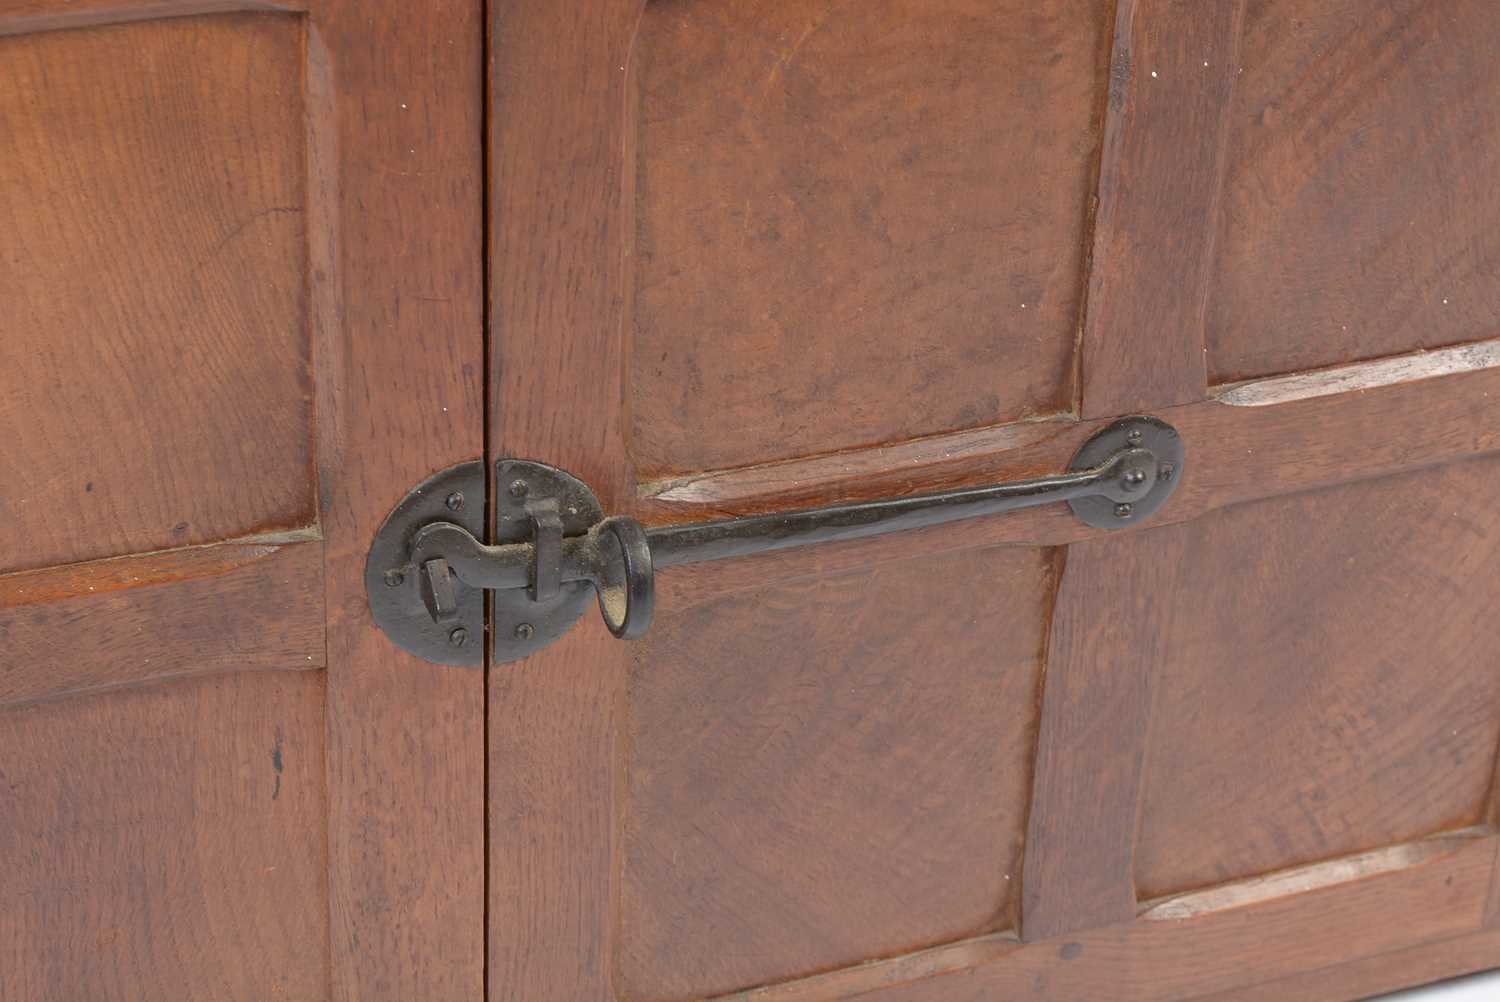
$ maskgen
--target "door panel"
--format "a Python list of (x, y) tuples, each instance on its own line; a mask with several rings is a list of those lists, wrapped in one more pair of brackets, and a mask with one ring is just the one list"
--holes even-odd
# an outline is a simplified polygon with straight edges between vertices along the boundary
[(0, 166), (0, 218), (10, 253), (0, 278), (0, 293), (7, 305), (6, 392), (0, 400), (0, 419), (13, 433), (0, 461), (0, 481), (27, 487), (7, 494), (0, 516), (0, 546), (7, 569), (38, 567), (299, 528), (315, 522), (310, 329), (306, 285), (306, 100), (302, 76), (302, 20), (293, 14), (230, 14), (28, 34), (0, 39), (0, 121), (9, 149)]
[(1088, 207), (1098, 158), (1110, 24), (1102, 5), (1078, 0), (1045, 5), (987, 0), (897, 1), (841, 6), (777, 0), (732, 4), (667, 1), (646, 4), (632, 58), (633, 230), (629, 445), (643, 479), (780, 459), (1066, 411), (1072, 407)]
[(0, 883), (0, 923), (7, 959), (0, 981), (6, 999), (322, 998), (327, 992), (326, 837), (322, 678), (314, 674), (241, 674), (44, 703), (0, 711), (0, 746), (7, 750), (3, 777), (8, 793), (0, 853), (7, 862)]
[(1156, 679), (1135, 873), (1140, 896), (1150, 898), (1385, 846), (1484, 822), (1500, 731), (1500, 679), (1490, 653), (1500, 648), (1491, 592), (1500, 560), (1500, 534), (1492, 527), (1486, 503), (1500, 466), (1490, 459), (1240, 506), (1160, 531), (1185, 536), (1182, 551), (1192, 556), (1181, 570)]
[(370, 622), (362, 577), (371, 535), (413, 481), (482, 450), (479, 4), (262, 3), (0, 0), (0, 128), (9, 143), (0, 163), (1, 416), (8, 436), (0, 480), (0, 878), (0, 995), (7, 999), (470, 999), (482, 993), (482, 679), (476, 672), (440, 671), (398, 652)]
[(1492, 180), (1500, 166), (1500, 121), (1493, 98), (1500, 84), (1491, 6), (1479, 0), (1314, 4), (1299, 0), (1265, 0), (1249, 3), (1232, 103), (1223, 113), (1230, 124), (1219, 257), (1208, 319), (1209, 366), (1218, 383), (1490, 338), (1500, 331), (1500, 301), (1495, 294), (1495, 275), (1500, 272), (1500, 200)]
[(490, 458), (540, 458), (581, 476), (613, 511), (668, 524), (979, 484), (1063, 469), (1086, 437), (1116, 417), (1145, 410), (1179, 428), (1189, 457), (1181, 487), (1151, 523), (1122, 533), (1088, 528), (1059, 506), (875, 539), (662, 570), (654, 632), (632, 647), (589, 622), (535, 657), (490, 669), (489, 997), (498, 1000), (1042, 1000), (1345, 999), (1500, 963), (1495, 775), (1500, 713), (1489, 618), (1498, 580), (1485, 499), (1500, 448), (1500, 361), (1484, 235), (1485, 120), (1495, 28), (1470, 4), (1134, 0), (1086, 5), (603, 2), (585, 10), (505, 0), (492, 5)]
[[(1050, 550), (995, 548), (912, 558), (871, 568), (785, 580), (770, 574), (763, 585), (664, 615), (634, 656), (626, 690), (619, 977), (626, 998), (695, 998), (856, 962), (873, 952), (896, 953), (1013, 925), (1035, 722), (1045, 607), (1055, 573)], [(984, 581), (983, 588), (951, 589), (954, 581)], [(841, 921), (850, 913), (862, 916), (858, 927)]]

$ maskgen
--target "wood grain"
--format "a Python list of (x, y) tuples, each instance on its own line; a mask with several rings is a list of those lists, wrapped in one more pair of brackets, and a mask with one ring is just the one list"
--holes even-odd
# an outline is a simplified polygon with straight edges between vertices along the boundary
[(1475, 838), (1483, 838), (1493, 833), (1487, 826), (1474, 826), (1410, 842), (1387, 846), (1370, 851), (1277, 871), (1259, 876), (1144, 903), (1137, 917), (1143, 921), (1185, 921), (1216, 912), (1246, 907), (1279, 898), (1369, 878), (1411, 867), (1450, 853)]
[[(38, 700), (1, 713), (0, 852), (4, 898), (27, 906), (4, 910), (0, 993), (9, 998), (474, 999), (483, 989), (482, 676), (439, 670), (398, 653), (369, 621), (362, 576), (370, 536), (406, 487), (441, 466), (482, 452), (481, 9), (477, 2), (423, 6), (320, 0), (304, 13), (235, 13), (223, 2), (9, 2), (0, 5), (0, 121), (22, 154), (1, 164), (0, 223), (21, 239), (0, 283), (14, 325), (0, 411), (19, 437), (0, 463), (6, 484), (0, 565), (22, 567), (234, 537), (239, 541), (82, 564), (0, 579), (11, 651), (6, 697)], [(171, 684), (64, 699), (62, 694), (171, 678)], [(255, 668), (325, 666), (327, 673), (251, 674)]]
[(1204, 997), (1199, 1002), (1353, 1002), (1487, 970), (1500, 966), (1500, 932), (1484, 932), (1424, 944), (1349, 963), (1336, 964), (1326, 968)]
[[(1347, 1002), (1494, 968), (1500, 955), (1500, 932), (1483, 932), (1427, 943), (1357, 961), (1337, 964), (1207, 996), (1192, 996), (1198, 1002)], [(713, 1002), (814, 1002), (861, 997), (862, 993), (991, 964), (1017, 949), (1015, 941), (996, 935), (902, 957), (879, 961), (815, 977), (726, 996)], [(905, 998), (898, 990), (887, 994), (887, 1000)], [(1058, 965), (1077, 959), (1057, 957)]]
[(1087, 309), (1081, 344), (1081, 414), (1086, 417), (1114, 416), (1200, 400), (1205, 394), (1204, 334), (1206, 301), (1215, 249), (1215, 225), (1225, 165), (1226, 124), (1222, 111), (1236, 80), (1239, 39), (1246, 0), (1203, 3), (1192, 0), (1118, 0), (1110, 73), (1109, 108), (1100, 176)]
[[(1382, 982), (1369, 975), (1358, 981), (1359, 968), (1339, 968), (1373, 960), (1423, 944), (1439, 944), (1478, 932), (1496, 838), (1471, 839), (1451, 852), (1397, 872), (1180, 922), (1133, 922), (1019, 947), (968, 970), (859, 994), (860, 1002), (978, 1002), (999, 999), (1044, 1002), (1096, 1002), (1100, 999), (1171, 1001), (1205, 998), (1258, 984), (1321, 974), (1327, 995), (1301, 994), (1308, 1002), (1351, 998), (1347, 987), (1379, 991)], [(1405, 984), (1400, 968), (1388, 964), (1377, 972), (1388, 983)], [(1472, 969), (1473, 955), (1442, 958), (1459, 970)]]
[(991, 459), (995, 454), (1048, 441), (1075, 423), (1071, 418), (1053, 418), (1007, 424), (975, 430), (925, 437), (865, 448), (844, 450), (825, 455), (718, 471), (707, 471), (691, 476), (638, 485), (638, 510), (678, 515), (685, 521), (701, 518), (703, 511), (741, 510), (748, 506), (827, 503), (827, 499), (872, 492), (895, 482), (909, 482), (943, 472), (966, 461)]
[(302, 12), (315, 0), (68, 0), (64, 6), (57, 0), (0, 0), (0, 36), (27, 34), (177, 17), (257, 11)]
[[(1188, 521), (1228, 506), (1447, 464), (1500, 451), (1500, 370), (1489, 369), (1329, 396), (1315, 396), (1262, 407), (1238, 407), (1210, 401), (1157, 412), (1182, 433), (1187, 449), (1187, 473), (1170, 503), (1143, 528)], [(674, 567), (658, 581), (659, 608), (670, 609), (773, 579), (784, 580), (902, 558), (914, 549), (926, 552), (1002, 543), (1026, 546), (1062, 545), (1119, 533), (1085, 527), (1061, 504), (967, 522), (958, 533), (945, 526), (850, 543), (839, 543), (748, 558), (708, 571), (696, 566)], [(885, 490), (839, 492), (849, 499), (995, 482), (1064, 469), (1079, 446), (1106, 421), (1059, 424), (1056, 433), (1034, 443), (988, 455), (973, 455), (908, 474), (896, 470), (883, 479)], [(742, 504), (746, 510), (775, 510), (789, 506), (777, 499)], [(670, 521), (670, 514), (648, 514), (652, 521)]]
[(323, 687), (321, 674), (242, 674), (8, 709), (0, 713), (0, 859), (0, 997), (17, 1000), (219, 999), (252, 1001), (326, 998), (328, 979), (323, 751)]
[[(611, 0), (589, 5), (556, 4), (540, 0), (508, 0), (489, 5), (489, 198), (490, 354), (485, 384), (490, 398), (488, 457), (536, 457), (566, 469), (590, 483), (609, 510), (622, 510), (634, 490), (624, 447), (625, 283), (623, 206), (630, 201), (624, 114), (630, 47), (645, 0)], [(628, 651), (591, 617), (568, 637), (520, 664), (494, 669), (488, 694), (489, 828), (488, 997), (495, 1002), (612, 1002), (620, 718)]]
[(1023, 938), (1030, 942), (1131, 919), (1137, 911), (1132, 866), (1156, 669), (1167, 654), (1181, 565), (1189, 553), (1172, 534), (1160, 531), (1077, 543), (1067, 549), (1062, 579), (1052, 616), (1026, 845), (1021, 923)]
[[(1281, 951), (1257, 938), (1269, 932), (1285, 933), (1287, 902), (1263, 902), (1172, 925), (1181, 949), (1152, 922), (1123, 924), (1070, 939), (1025, 945), (1004, 934), (991, 935), (832, 973), (719, 997), (715, 1002), (805, 1002), (874, 997), (886, 1002), (957, 998), (1021, 998), (1049, 1002), (1091, 1002), (1095, 999), (1211, 999), (1215, 1002), (1261, 999), (1344, 1000), (1492, 966), (1497, 935), (1449, 926), (1420, 945), (1369, 954), (1361, 936), (1342, 940), (1357, 902), (1390, 901), (1396, 914), (1377, 918), (1368, 931), (1388, 937), (1409, 902), (1430, 913), (1431, 900), (1408, 901), (1415, 890), (1426, 900), (1441, 895), (1435, 875), (1451, 884), (1481, 866), (1483, 853), (1500, 840), (1471, 834), (1405, 846), (1413, 865), (1368, 879), (1323, 886), (1290, 899), (1320, 918), (1339, 914), (1343, 928), (1312, 933), (1320, 943), (1330, 944), (1345, 960), (1324, 966), (1308, 955), (1309, 942), (1296, 951)], [(1237, 987), (1203, 990), (1195, 978)], [(1471, 911), (1473, 893), (1464, 895), (1460, 911)], [(1211, 951), (1195, 957), (1193, 947)]]
[(875, 0), (854, 5), (765, 0), (720, 4), (659, 0), (648, 5), (635, 48), (634, 145), (633, 345), (629, 357), (630, 449), (639, 470), (650, 477), (806, 455), (1070, 410), (1089, 212), (1101, 134), (1110, 23), (1108, 5), (1091, 0)]
[(280, 546), (263, 544), (212, 546), (0, 576), (0, 642), (8, 653), (0, 668), (0, 706), (196, 675), (259, 670), (311, 670), (325, 667), (325, 650), (321, 544), (311, 541)]
[(483, 994), (484, 938), (483, 676), (480, 672), (439, 668), (399, 651), (371, 622), (362, 578), (371, 537), (406, 490), (433, 472), (483, 452), (483, 306), (482, 199), (483, 12), (480, 0), (438, 0), (422, 4), (321, 0), (311, 14), (307, 48), (312, 304), (316, 338), (318, 453), (328, 618), (327, 744), (332, 997), (343, 1002), (473, 1000)]
[(1013, 926), (1046, 615), (1056, 583), (1050, 552), (1003, 548), (971, 550), (757, 590), (660, 618), (648, 639), (636, 646), (625, 707), (624, 772), (628, 784), (621, 855), (618, 993), (628, 999), (699, 998)]
[[(928, 274), (950, 244), (912, 251), (907, 227), (946, 217), (947, 204), (892, 211), (930, 163), (892, 161), (886, 146), (929, 126), (900, 116), (946, 92), (988, 80), (983, 67), (950, 81), (943, 69), (977, 38), (1004, 56), (1016, 43), (977, 21), (956, 38), (943, 18), (974, 9), (960, 0), (914, 10), (883, 0), (861, 13), (764, 0), (746, 7), (620, 0), (577, 8), (511, 0), (491, 5), (489, 458), (521, 456), (560, 464), (597, 487), (606, 507), (660, 523), (985, 482), (1061, 469), (1105, 417), (1140, 408), (1172, 420), (1188, 441), (1188, 473), (1171, 505), (1143, 531), (1105, 538), (1058, 507), (926, 532), (663, 573), (660, 622), (635, 662), (592, 621), (527, 663), (494, 668), (489, 694), (489, 998), (570, 1002), (665, 1001), (730, 990), (743, 999), (1183, 999), (1243, 990), (1260, 980), (1336, 990), (1402, 976), (1374, 961), (1395, 951), (1469, 941), (1485, 920), (1498, 840), (1486, 830), (1358, 858), (1187, 893), (1149, 921), (1136, 918), (1133, 761), (1151, 763), (1157, 682), (1181, 592), (1230, 605), (1257, 551), (1228, 533), (1241, 558), (1211, 582), (1193, 578), (1195, 519), (1211, 527), (1259, 505), (1300, 504), (1322, 489), (1391, 491), (1398, 475), (1469, 478), (1464, 461), (1500, 452), (1500, 369), (1410, 368), (1387, 380), (1312, 394), (1264, 386), (1263, 407), (1205, 399), (1232, 136), (1224, 112), (1239, 85), (1239, 37), (1261, 6), (1150, 0), (1095, 5), (1065, 31), (1120, 24), (1097, 232), (1076, 234), (1095, 261), (1083, 326), (1082, 397), (1007, 427), (1000, 408), (955, 421), (974, 378), (999, 385), (1056, 348), (1050, 337), (899, 395), (890, 390), (926, 362), (879, 354), (836, 357), (824, 343), (873, 323), (848, 306), (863, 281), (890, 316), (922, 304), (933, 289), (962, 290), (968, 260)], [(1036, 888), (1103, 888), (1092, 896), (1051, 893), (1023, 902), (1023, 918), (1078, 931), (1021, 944), (1011, 932), (1015, 894), (967, 933), (992, 871), (972, 829), (952, 825), (946, 776), (930, 781), (931, 810), (893, 809), (883, 796), (976, 731), (995, 746), (1012, 732), (994, 713), (974, 724), (987, 689), (954, 708), (944, 685), (860, 688), (885, 661), (961, 677), (999, 649), (947, 664), (950, 639), (910, 655), (890, 608), (896, 580), (919, 564), (954, 568), (941, 607), (922, 589), (902, 592), (932, 623), (958, 623), (991, 582), (965, 559), (1022, 560), (1029, 547), (1078, 544), (1076, 596), (1096, 596), (1095, 623), (1134, 643), (1126, 674), (1106, 671), (1122, 655), (1075, 609), (1077, 685), (1059, 672), (1051, 755), (1095, 769), (1097, 777), (1041, 767), (1036, 797), (1071, 805), (1071, 815), (1037, 811)], [(959, 307), (911, 322), (900, 346), (946, 330), (940, 352), (992, 318)], [(1142, 610), (1117, 569), (1148, 550), (1166, 597)], [(1008, 162), (962, 210), (977, 215), (1032, 180)], [(1430, 493), (1425, 514), (1406, 520), (1441, 549), (1465, 548)], [(1425, 675), (1403, 663), (1371, 707), (1419, 700)], [(969, 722), (953, 736), (922, 714), (885, 727), (883, 696)], [(1458, 812), (1374, 834), (1398, 840), (1475, 819)], [(884, 218), (900, 266), (881, 270), (882, 246), (858, 238)], [(842, 137), (851, 154), (821, 175), (820, 142)], [(1101, 733), (1070, 729), (1073, 702), (1099, 714)], [(995, 783), (971, 779), (970, 800), (990, 804)], [(874, 654), (843, 632), (858, 627), (884, 642)], [(1335, 700), (1357, 724), (1365, 692)], [(874, 864), (892, 844), (909, 848), (880, 874)], [(1466, 759), (1455, 781), (1466, 794), (1479, 769)], [(1056, 12), (1002, 9), (1029, 25)], [(1382, 733), (1362, 730), (1360, 747), (1379, 753)], [(1032, 47), (1057, 53), (1057, 34), (1041, 32)], [(1469, 666), (1475, 704), (1494, 705)], [(957, 191), (973, 179), (964, 173), (933, 183)], [(1474, 954), (1455, 949), (1440, 960), (1462, 968)], [(962, 850), (946, 856), (925, 825)], [(1466, 569), (1475, 603), (1489, 591)], [(971, 873), (959, 891), (937, 876)], [(1365, 798), (1353, 771), (1342, 793)], [(1060, 836), (1044, 826), (1081, 818)], [(885, 106), (891, 79), (908, 84)], [(1362, 638), (1334, 626), (1351, 650)]]
[(1500, 115), (1492, 98), (1500, 87), (1492, 5), (1482, 0), (1307, 3), (1300, 0), (1260, 0), (1249, 7), (1233, 101), (1222, 112), (1231, 132), (1219, 254), (1210, 309), (1208, 362), (1215, 383), (1292, 371), (1493, 337), (1500, 328), (1495, 276), (1500, 272), (1500, 196), (1491, 181), (1500, 165)]
[(297, 17), (263, 13), (175, 19), (0, 38), (0, 127), (10, 150), (0, 161), (0, 228), (6, 232), (7, 264), (0, 272), (0, 332), (7, 390), (0, 398), (0, 421), (10, 430), (0, 469), (0, 568), (13, 570), (207, 542), (311, 525), (316, 519), (313, 473), (311, 355), (307, 317), (302, 23)]
[[(1497, 849), (1496, 871), (1493, 876), (1486, 916), (1486, 927), (1500, 929), (1500, 849)], [(1500, 790), (1495, 789), (1500, 783), (1500, 771), (1497, 771), (1495, 780), (1491, 785), (1488, 823), (1492, 829), (1496, 827), (1497, 812), (1500, 812)], [(1500, 754), (1499, 748), (1496, 754)]]
[(1169, 600), (1175, 615), (1163, 625), (1136, 868), (1141, 895), (1152, 897), (1378, 847), (1485, 821), (1500, 729), (1500, 683), (1488, 653), (1500, 645), (1500, 626), (1492, 615), (1495, 577), (1500, 568), (1500, 528), (1488, 505), (1500, 461), (1490, 459), (1230, 509), (1141, 537), (1174, 536), (1187, 560)]

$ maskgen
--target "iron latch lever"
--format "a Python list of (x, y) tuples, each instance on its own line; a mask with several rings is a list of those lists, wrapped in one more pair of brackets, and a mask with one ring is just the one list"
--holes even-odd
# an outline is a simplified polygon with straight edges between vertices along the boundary
[[(604, 517), (594, 494), (576, 478), (544, 464), (504, 459), (497, 466), (497, 482), (502, 492), (497, 508), (495, 545), (482, 543), (468, 526), (441, 517), (405, 527), (405, 559), (395, 574), (415, 571), (424, 617), (441, 629), (463, 619), (466, 597), (480, 591), (494, 594), (494, 660), (501, 663), (523, 657), (566, 632), (594, 595), (613, 635), (627, 639), (643, 636), (655, 612), (654, 572), (673, 566), (739, 557), (828, 542), (865, 538), (1057, 502), (1068, 502), (1075, 516), (1091, 526), (1113, 529), (1138, 523), (1161, 507), (1182, 476), (1183, 448), (1176, 431), (1157, 419), (1138, 417), (1121, 420), (1095, 434), (1079, 451), (1067, 473), (1005, 483), (710, 522), (647, 529), (629, 516)], [(371, 603), (382, 626), (401, 644), (404, 636), (377, 607), (377, 598), (392, 598), (372, 588)], [(391, 570), (380, 575), (388, 585)]]

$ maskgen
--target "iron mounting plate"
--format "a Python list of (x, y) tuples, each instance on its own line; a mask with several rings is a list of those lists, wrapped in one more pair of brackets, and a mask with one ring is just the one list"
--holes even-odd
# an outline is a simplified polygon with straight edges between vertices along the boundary
[(458, 616), (449, 622), (435, 623), (422, 600), (419, 570), (409, 562), (412, 535), (424, 525), (440, 520), (455, 523), (482, 539), (485, 508), (485, 464), (479, 460), (462, 463), (434, 474), (411, 491), (390, 513), (375, 537), (365, 567), (365, 584), (374, 621), (398, 647), (433, 663), (474, 668), (484, 665), (484, 591), (458, 584)]
[[(565, 537), (584, 535), (605, 516), (601, 505), (589, 486), (564, 471), (545, 464), (521, 460), (499, 460), (495, 468), (496, 501), (494, 544), (529, 543), (533, 539), (531, 519), (527, 506), (535, 499), (556, 502)], [(517, 661), (547, 646), (566, 633), (578, 618), (594, 604), (595, 588), (587, 581), (564, 582), (555, 597), (536, 602), (525, 588), (493, 592), (493, 664)]]
[(1124, 528), (1145, 520), (1162, 507), (1174, 491), (1183, 474), (1184, 460), (1184, 445), (1177, 431), (1169, 425), (1155, 418), (1138, 416), (1117, 420), (1094, 434), (1076, 454), (1069, 467), (1070, 472), (1084, 471), (1103, 463), (1119, 450), (1137, 447), (1150, 449), (1158, 458), (1157, 478), (1149, 493), (1128, 505), (1120, 505), (1106, 497), (1098, 496), (1076, 499), (1068, 502), (1075, 516), (1091, 527), (1109, 529)]

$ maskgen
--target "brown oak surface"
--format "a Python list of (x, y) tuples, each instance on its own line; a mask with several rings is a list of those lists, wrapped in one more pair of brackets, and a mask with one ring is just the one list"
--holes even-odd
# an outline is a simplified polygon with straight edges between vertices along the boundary
[(11, 570), (199, 543), (309, 525), (316, 519), (312, 466), (311, 344), (307, 314), (306, 183), (301, 21), (286, 15), (232, 14), (0, 37), (0, 127), (7, 149), (0, 161), (0, 228), (5, 234), (5, 267), (0, 268), (0, 355), (5, 370), (0, 416), (8, 438), (0, 463), (0, 570)]
[(370, 622), (362, 575), (371, 537), (405, 492), (435, 471), (483, 453), (483, 275), (481, 202), (482, 10), (477, 0), (446, 0), (425, 4), (333, 0), (312, 11), (308, 74), (323, 103), (313, 125), (315, 267), (319, 339), (319, 452), (328, 618), (328, 738), (332, 994), (338, 1000), (474, 999), (483, 992), (483, 678), (475, 671), (443, 671), (397, 650)]
[(645, 476), (728, 467), (1071, 410), (1087, 226), (1100, 142), (1110, 26), (1106, 5), (1086, 0), (883, 0), (850, 5), (771, 0), (719, 4), (657, 0), (646, 5), (630, 65), (636, 82), (629, 128), (634, 182), (630, 380), (630, 452)]
[(1080, 345), (1080, 413), (1087, 417), (1127, 414), (1202, 399), (1205, 390), (1204, 317), (1207, 280), (1215, 249), (1213, 229), (1201, 225), (1204, 218), (1213, 218), (1219, 204), (1227, 126), (1221, 110), (1234, 85), (1244, 0), (1222, 0), (1208, 5), (1192, 0), (1118, 0), (1109, 81), (1109, 110), (1096, 196), (1099, 204), (1088, 283), (1088, 305)]
[(1500, 122), (1494, 98), (1500, 83), (1492, 7), (1483, 0), (1387, 0), (1374, 4), (1261, 0), (1248, 7), (1233, 101), (1223, 112), (1230, 134), (1218, 258), (1209, 309), (1209, 366), (1216, 383), (1486, 338), (1500, 334), (1500, 199), (1492, 180), (1500, 166)]
[(0, 667), (0, 705), (193, 675), (256, 670), (314, 670), (326, 666), (320, 544), (312, 540), (289, 545), (211, 546), (0, 576), (0, 634), (9, 656)]
[(1234, 508), (1142, 536), (1171, 536), (1187, 559), (1169, 599), (1174, 614), (1162, 627), (1135, 875), (1142, 896), (1151, 897), (1390, 844), (1484, 821), (1500, 732), (1500, 679), (1489, 656), (1500, 644), (1489, 588), (1500, 568), (1500, 528), (1486, 505), (1500, 466), (1492, 459)]
[[(1215, 913), (1184, 922), (1131, 922), (1021, 948), (957, 972), (860, 995), (861, 1002), (978, 1002), (997, 998), (1054, 1002), (1090, 1002), (1106, 998), (1148, 1002), (1203, 999), (1253, 985), (1325, 971), (1342, 964), (1354, 964), (1425, 942), (1436, 944), (1478, 932), (1483, 894), (1476, 891), (1491, 874), (1494, 836), (1474, 840), (1388, 879), (1348, 882), (1304, 895), (1285, 896), (1259, 905)], [(1350, 983), (1349, 973), (1325, 980), (1323, 1001), (1349, 999), (1374, 988), (1372, 981)], [(1399, 985), (1401, 974), (1387, 970)]]
[[(642, 0), (588, 6), (529, 1), (488, 5), (490, 96), (488, 111), (489, 365), (484, 377), (489, 397), (487, 457), (535, 456), (584, 478), (610, 509), (618, 510), (630, 495), (629, 470), (624, 466), (623, 399), (624, 260), (621, 254), (625, 79)], [(586, 621), (566, 639), (517, 665), (493, 670), (487, 692), (488, 997), (529, 1002), (604, 1002), (612, 993), (618, 740), (628, 652), (595, 621)]]
[(1152, 707), (1151, 688), (1161, 681), (1153, 667), (1168, 655), (1182, 564), (1194, 557), (1181, 540), (1158, 530), (1134, 534), (1123, 540), (1089, 540), (1066, 548), (1062, 576), (1052, 614), (1026, 840), (1022, 935), (1028, 942), (1131, 919), (1137, 910), (1137, 894), (1131, 875), (1136, 828), (1119, 820), (1133, 815), (1140, 797)]
[(211, 998), (249, 1002), (326, 997), (328, 940), (322, 677), (314, 674), (242, 674), (0, 710), (0, 859), (0, 996), (14, 1000)]
[(14, 435), (2, 461), (0, 567), (35, 569), (0, 577), (0, 626), (10, 651), (0, 712), (0, 994), (9, 999), (471, 999), (483, 993), (483, 676), (439, 669), (399, 653), (369, 621), (362, 574), (371, 535), (401, 494), (431, 471), (482, 453), (481, 48), (479, 3), (264, 2), (0, 1), (0, 119), (22, 155), (2, 159), (8, 319), (0, 411)]
[[(1051, 554), (1041, 549), (973, 549), (763, 587), (665, 616), (634, 654), (624, 710), (628, 773), (621, 857), (619, 990), (627, 998), (697, 998), (1015, 925), (1013, 902), (1018, 888), (1045, 616), (1056, 576)], [(953, 655), (940, 661), (927, 655), (938, 644)], [(953, 582), (985, 582), (955, 592)]]
[[(1415, 121), (1448, 141), (1485, 120), (1471, 98), (1440, 112), (1327, 40), (1347, 34), (1366, 53), (1392, 38), (1483, 92), (1476, 56), (1491, 41), (1468, 5), (1356, 4), (1128, 2), (1073, 6), (722, 4), (612, 0), (586, 10), (512, 0), (490, 6), (490, 454), (553, 461), (591, 482), (609, 507), (657, 525), (992, 482), (1062, 469), (1085, 438), (1121, 413), (1144, 409), (1179, 427), (1190, 457), (1178, 493), (1150, 525), (1124, 535), (1083, 526), (1061, 506), (888, 537), (663, 572), (654, 634), (630, 649), (590, 622), (525, 664), (493, 667), (489, 694), (490, 998), (660, 1002), (718, 994), (740, 1000), (1222, 998), (1348, 998), (1485, 965), (1496, 881), (1491, 792), (1499, 726), (1477, 613), (1491, 601), (1485, 505), (1475, 500), (1500, 448), (1500, 369), (1493, 344), (1393, 359), (1413, 347), (1493, 337), (1482, 321), (1455, 338), (1416, 322), (1360, 351), (1356, 335), (1300, 362), (1237, 369), (1233, 352), (1294, 344), (1281, 309), (1303, 282), (1380, 309), (1384, 268), (1463, 277), (1490, 253), (1449, 211), (1421, 238), (1337, 247), (1317, 203), (1297, 227), (1298, 199), (1265, 212), (1265, 228), (1235, 225), (1253, 199), (1274, 198), (1320, 172), (1390, 234), (1403, 205), (1333, 132), (1373, 114), (1391, 136)], [(1265, 90), (1338, 75), (1327, 130), (1298, 138), (1307, 157), (1266, 178), (1244, 112)], [(989, 309), (1039, 273), (1010, 240), (1026, 235), (1075, 301), (1066, 323), (1014, 328)], [(1481, 219), (1485, 196), (1445, 183), (1441, 143), (1407, 149), (1416, 202), (1466, 196)], [(996, 568), (1040, 560), (1066, 568), (1027, 593)], [(1038, 656), (1043, 675), (984, 682), (986, 669)], [(1013, 412), (987, 403), (1019, 386), (1049, 403)], [(1422, 250), (1450, 239), (1476, 246), (1462, 264)], [(1052, 159), (1033, 171), (1013, 157), (1023, 136)], [(1430, 49), (1464, 23), (1472, 36), (1452, 54)], [(1225, 314), (1236, 281), (1253, 308)], [(991, 756), (953, 765), (959, 747)], [(995, 86), (992, 108), (967, 98)]]

